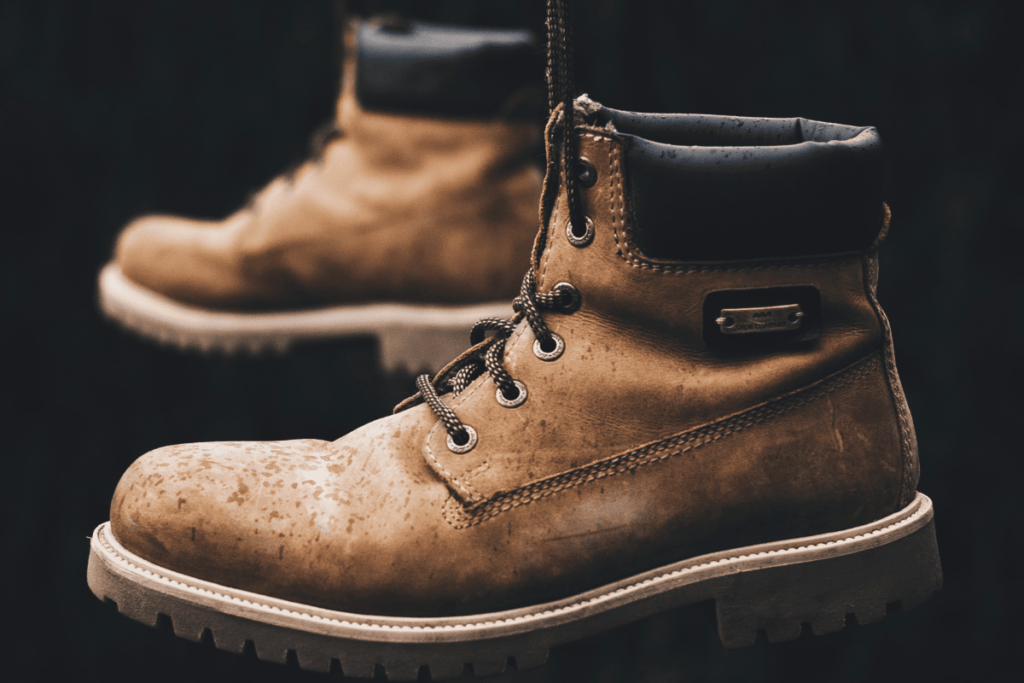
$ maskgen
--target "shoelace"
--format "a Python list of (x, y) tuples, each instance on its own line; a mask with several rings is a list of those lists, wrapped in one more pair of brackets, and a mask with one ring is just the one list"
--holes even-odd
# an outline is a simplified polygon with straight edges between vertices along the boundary
[(570, 225), (583, 226), (583, 219), (574, 172), (577, 158), (574, 135), (576, 108), (574, 102), (576, 96), (574, 85), (571, 0), (548, 0), (546, 24), (547, 36), (547, 70), (546, 77), (548, 93), (549, 115), (561, 104), (561, 112), (558, 124), (561, 146), (561, 181), (566, 194)]
[[(549, 293), (537, 293), (534, 272), (531, 267), (524, 277), (519, 296), (513, 300), (514, 315), (508, 319), (490, 318), (479, 320), (470, 333), (471, 348), (432, 381), (428, 374), (416, 378), (417, 394), (396, 408), (399, 412), (423, 401), (442, 422), (448, 434), (449, 448), (470, 450), (476, 443), (476, 435), (440, 397), (450, 391), (457, 395), (466, 389), (474, 379), (487, 372), (510, 407), (525, 400), (526, 387), (515, 381), (501, 363), (507, 341), (524, 317), (531, 330), (541, 353), (560, 354), (564, 343), (548, 327), (540, 312), (546, 310), (571, 310), (578, 302), (578, 293), (571, 285), (557, 286)], [(546, 20), (547, 40), (547, 80), (549, 110), (552, 114), (561, 107), (554, 134), (560, 135), (561, 181), (566, 193), (570, 226), (582, 226), (583, 220), (576, 183), (575, 113), (570, 0), (548, 0)], [(487, 331), (496, 332), (492, 338), (484, 339)]]
[(323, 160), (327, 148), (332, 141), (343, 136), (343, 132), (338, 125), (338, 121), (332, 119), (318, 126), (310, 136), (308, 152), (306, 158), (287, 169), (279, 176), (290, 180), (304, 167), (309, 164), (316, 164)]
[(305, 158), (293, 164), (280, 173), (275, 179), (262, 188), (251, 193), (245, 205), (249, 208), (256, 208), (266, 189), (281, 179), (292, 182), (301, 169), (310, 164), (316, 164), (322, 161), (330, 143), (336, 139), (342, 137), (343, 133), (336, 120), (332, 119), (317, 127), (311, 135), (308, 144), (309, 150)]
[[(520, 294), (513, 301), (514, 314), (510, 319), (486, 318), (475, 323), (470, 335), (472, 348), (456, 364), (432, 381), (429, 375), (420, 375), (416, 380), (418, 393), (400, 408), (404, 409), (424, 401), (443, 423), (448, 434), (457, 446), (463, 446), (470, 441), (469, 431), (453, 410), (442, 402), (440, 396), (451, 391), (456, 396), (463, 391), (478, 377), (487, 372), (503, 396), (510, 401), (521, 399), (525, 388), (518, 384), (502, 365), (502, 358), (507, 341), (517, 327), (519, 322), (525, 318), (541, 348), (550, 348), (561, 342), (544, 321), (541, 310), (566, 310), (573, 306), (576, 294), (570, 287), (558, 288), (549, 293), (537, 293), (532, 267), (523, 279)], [(495, 331), (495, 335), (488, 339), (484, 337), (488, 331)]]

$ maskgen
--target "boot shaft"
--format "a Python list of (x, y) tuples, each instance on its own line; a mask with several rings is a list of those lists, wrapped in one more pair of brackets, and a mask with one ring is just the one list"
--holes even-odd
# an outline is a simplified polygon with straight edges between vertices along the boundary
[[(852, 355), (835, 358), (839, 364), (877, 347), (881, 328), (866, 294), (863, 257), (873, 255), (885, 232), (888, 218), (879, 187), (880, 143), (876, 130), (792, 119), (750, 119), (689, 115), (651, 115), (617, 112), (588, 101), (592, 113), (576, 130), (577, 174), (585, 225), (571, 225), (557, 148), (549, 139), (549, 164), (542, 207), (542, 229), (535, 246), (533, 264), (542, 292), (559, 280), (570, 277), (585, 296), (584, 311), (667, 336), (690, 355), (734, 361), (805, 353), (812, 347), (850, 343)], [(799, 306), (799, 319), (788, 325), (737, 329), (718, 322), (724, 310), (747, 310), (786, 305)], [(632, 130), (660, 136), (654, 140), (618, 130), (617, 122)]]
[[(574, 335), (589, 336), (587, 372), (628, 367), (628, 380), (616, 374), (615, 383), (666, 397), (654, 410), (641, 405), (642, 421), (662, 432), (671, 424), (692, 427), (796, 391), (877, 354), (881, 366), (874, 379), (882, 383), (894, 429), (873, 447), (893, 453), (900, 506), (912, 499), (919, 471), (916, 437), (896, 369), (889, 323), (877, 300), (877, 250), (888, 230), (889, 212), (880, 195), (881, 145), (877, 130), (798, 119), (757, 119), (695, 115), (662, 115), (619, 112), (582, 98), (577, 106), (577, 180), (586, 227), (571, 226), (554, 125), (548, 127), (548, 170), (542, 202), (542, 226), (532, 259), (540, 292), (549, 292), (560, 282), (571, 282), (579, 292), (582, 304), (572, 318), (555, 315), (552, 328), (585, 326)], [(736, 322), (729, 313), (743, 315), (750, 331), (729, 330)], [(611, 379), (607, 375), (590, 389), (597, 391)], [(632, 392), (608, 388), (622, 400)]]
[[(757, 122), (788, 145), (745, 145), (747, 133), (711, 148), (662, 141), (695, 141), (733, 119), (705, 117), (656, 117), (673, 137), (651, 140), (617, 130), (613, 112), (602, 120), (599, 106), (585, 101), (587, 120), (576, 128), (578, 188), (586, 229), (568, 225), (569, 206), (549, 123), (549, 165), (533, 264), (538, 293), (550, 293), (563, 283), (572, 284), (581, 299), (576, 311), (546, 313), (545, 323), (565, 344), (556, 359), (538, 364), (532, 330), (522, 321), (504, 349), (504, 366), (530, 393), (515, 410), (519, 422), (544, 428), (504, 434), (505, 408), (477, 391), (491, 385), (482, 377), (448, 404), (466, 424), (485, 426), (474, 449), (464, 456), (445, 448), (443, 428), (431, 434), (428, 450), (468, 512), (467, 523), (486, 518), (488, 507), (508, 505), (507, 497), (583, 482), (666, 457), (681, 472), (691, 472), (682, 452), (723, 438), (743, 442), (741, 458), (719, 470), (713, 451), (701, 450), (702, 476), (719, 478), (734, 489), (722, 497), (784, 520), (789, 512), (772, 509), (774, 497), (808, 496), (807, 513), (827, 527), (853, 516), (867, 520), (893, 512), (914, 497), (918, 459), (912, 425), (895, 370), (888, 325), (874, 295), (875, 251), (885, 232), (888, 214), (877, 191), (867, 197), (830, 191), (838, 207), (811, 196), (812, 217), (800, 216), (801, 179), (825, 188), (876, 185), (879, 142), (876, 131), (796, 120)], [(679, 178), (713, 176), (720, 165), (709, 161), (716, 153), (739, 158), (735, 192), (728, 193), (729, 172), (714, 180), (721, 209), (706, 227), (690, 217), (682, 200), (673, 213), (658, 211), (691, 190)], [(654, 258), (641, 245), (701, 245), (705, 260)], [(752, 235), (766, 248), (744, 259), (728, 259), (729, 247)], [(729, 315), (747, 315), (758, 331), (737, 334), (727, 330)], [(783, 326), (757, 325), (761, 315), (775, 316), (780, 306), (786, 313)], [(807, 245), (800, 240), (816, 230), (826, 234)], [(795, 135), (810, 128), (816, 138), (797, 142)], [(774, 222), (755, 222), (759, 205)], [(792, 218), (773, 217), (791, 203)], [(846, 218), (857, 210), (867, 225)], [(783, 127), (792, 131), (788, 140), (777, 133)], [(757, 186), (762, 176), (774, 191)], [(766, 480), (765, 467), (780, 468)]]

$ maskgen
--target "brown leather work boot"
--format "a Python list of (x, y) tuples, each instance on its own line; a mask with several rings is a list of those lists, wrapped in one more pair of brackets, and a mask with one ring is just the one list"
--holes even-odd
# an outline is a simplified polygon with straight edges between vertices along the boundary
[[(474, 330), (472, 347), (388, 416), (332, 442), (208, 443), (163, 447), (140, 458), (123, 477), (112, 500), (111, 521), (95, 530), (89, 569), (91, 590), (133, 618), (151, 624), (165, 613), (178, 634), (197, 641), (208, 629), (218, 647), (239, 651), (251, 639), (260, 657), (283, 662), (292, 650), (301, 666), (326, 671), (336, 659), (346, 675), (368, 676), (381, 664), (390, 679), (414, 679), (424, 665), (436, 679), (460, 674), (468, 661), (478, 674), (501, 670), (511, 656), (520, 668), (543, 661), (549, 647), (666, 609), (714, 599), (721, 639), (728, 647), (751, 644), (760, 628), (773, 640), (796, 638), (807, 621), (816, 634), (840, 630), (851, 612), (861, 623), (880, 619), (893, 601), (910, 608), (942, 583), (930, 499), (917, 492), (918, 458), (914, 429), (896, 371), (888, 322), (876, 299), (877, 250), (889, 223), (879, 190), (880, 144), (876, 130), (806, 120), (639, 114), (608, 109), (581, 97), (574, 118), (559, 109), (549, 125), (549, 166), (542, 204), (542, 226), (512, 320), (483, 320)], [(560, 152), (567, 119), (580, 118)]]
[(365, 335), (379, 336), (384, 368), (438, 369), (465, 346), (465, 330), (481, 317), (507, 314), (530, 256), (542, 179), (539, 165), (543, 103), (537, 43), (530, 32), (377, 21), (354, 24), (349, 33), (343, 92), (338, 100), (336, 125), (319, 158), (270, 183), (248, 205), (223, 221), (203, 221), (171, 216), (145, 216), (128, 225), (118, 241), (114, 260), (100, 273), (100, 306), (111, 317), (135, 332), (183, 347), (223, 351), (281, 349), (303, 339)]

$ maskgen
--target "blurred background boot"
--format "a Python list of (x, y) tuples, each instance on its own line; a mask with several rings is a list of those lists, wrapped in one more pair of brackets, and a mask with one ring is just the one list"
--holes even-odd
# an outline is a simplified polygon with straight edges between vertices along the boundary
[(99, 277), (99, 304), (109, 317), (138, 334), (186, 349), (258, 352), (267, 349), (283, 350), (300, 340), (372, 335), (379, 338), (384, 369), (436, 369), (465, 346), (466, 331), (478, 318), (508, 314), (508, 300), (516, 293), (536, 229), (543, 104), (539, 48), (531, 31), (447, 26), (388, 17), (350, 23), (347, 33), (343, 85), (334, 122), (315, 137), (313, 156), (302, 166), (273, 180), (236, 213), (218, 222), (163, 215), (144, 216), (129, 224), (119, 238), (113, 259)]

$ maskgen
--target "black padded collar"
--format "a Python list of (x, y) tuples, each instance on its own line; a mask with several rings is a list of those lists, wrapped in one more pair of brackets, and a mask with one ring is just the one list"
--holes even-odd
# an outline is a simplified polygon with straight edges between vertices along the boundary
[(637, 114), (602, 107), (594, 116), (598, 125), (613, 124), (625, 146), (625, 169), (637, 232), (637, 247), (650, 258), (708, 261), (814, 255), (863, 250), (869, 246), (882, 228), (881, 143), (876, 129), (818, 122), (800, 118), (783, 119), (690, 115)]
[(360, 22), (357, 30), (356, 95), (364, 109), (461, 118), (488, 118), (499, 114), (511, 96), (525, 89), (533, 89), (541, 94), (543, 70), (540, 48), (530, 30), (488, 29), (441, 25), (415, 21), (404, 22), (371, 20)]

